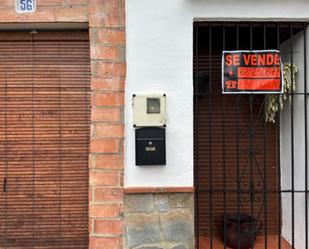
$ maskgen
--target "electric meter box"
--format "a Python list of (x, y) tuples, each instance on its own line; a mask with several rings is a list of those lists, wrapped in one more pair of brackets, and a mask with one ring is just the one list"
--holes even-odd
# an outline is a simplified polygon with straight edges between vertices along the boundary
[(133, 94), (133, 111), (134, 127), (166, 127), (166, 94), (158, 95), (137, 95)]
[(166, 165), (166, 153), (165, 128), (155, 127), (145, 127), (143, 128), (138, 128), (135, 130), (136, 142), (135, 150), (136, 152), (136, 166), (149, 165)]

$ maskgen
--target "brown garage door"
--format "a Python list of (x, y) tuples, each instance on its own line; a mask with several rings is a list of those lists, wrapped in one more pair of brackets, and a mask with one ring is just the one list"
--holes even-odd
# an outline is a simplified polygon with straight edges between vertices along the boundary
[(88, 32), (40, 32), (36, 33), (11, 33), (0, 33), (0, 248), (87, 248), (88, 244), (88, 161), (89, 139), (89, 80), (90, 64)]

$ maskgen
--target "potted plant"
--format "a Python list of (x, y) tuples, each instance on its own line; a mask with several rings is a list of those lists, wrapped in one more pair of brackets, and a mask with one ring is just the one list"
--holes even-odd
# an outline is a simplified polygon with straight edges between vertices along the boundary
[(251, 248), (255, 241), (257, 236), (260, 232), (263, 224), (253, 217), (249, 215), (242, 213), (232, 213), (230, 214), (226, 214), (224, 219), (224, 223), (225, 231), (222, 235), (222, 239), (225, 241), (226, 245), (234, 249), (246, 249)]

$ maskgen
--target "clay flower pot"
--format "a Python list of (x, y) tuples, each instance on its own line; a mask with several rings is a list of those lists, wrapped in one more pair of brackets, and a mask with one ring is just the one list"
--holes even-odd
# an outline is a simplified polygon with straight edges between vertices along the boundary
[[(225, 229), (225, 237), (226, 245), (234, 249), (247, 249), (251, 247), (251, 243), (253, 245), (255, 241), (257, 236), (260, 232), (263, 224), (251, 216), (243, 213), (239, 213), (239, 218), (237, 213), (232, 214), (227, 214), (224, 220)], [(224, 234), (223, 232), (222, 237), (224, 241)]]

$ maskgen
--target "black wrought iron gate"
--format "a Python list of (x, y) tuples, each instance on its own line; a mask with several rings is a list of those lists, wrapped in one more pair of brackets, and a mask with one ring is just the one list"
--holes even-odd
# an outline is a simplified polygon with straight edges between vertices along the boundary
[[(196, 249), (215, 248), (254, 248), (287, 248), (308, 249), (308, 136), (307, 39), (307, 23), (272, 22), (268, 23), (255, 22), (251, 23), (239, 22), (196, 22), (194, 26), (194, 117), (196, 212)], [(249, 94), (243, 95), (239, 94), (225, 95), (221, 93), (221, 56), (223, 50), (262, 50), (265, 49), (279, 49), (285, 70), (285, 83), (295, 87), (291, 93), (277, 95)], [(269, 118), (271, 113), (275, 113), (275, 120)], [(282, 109), (276, 112), (270, 108)]]

